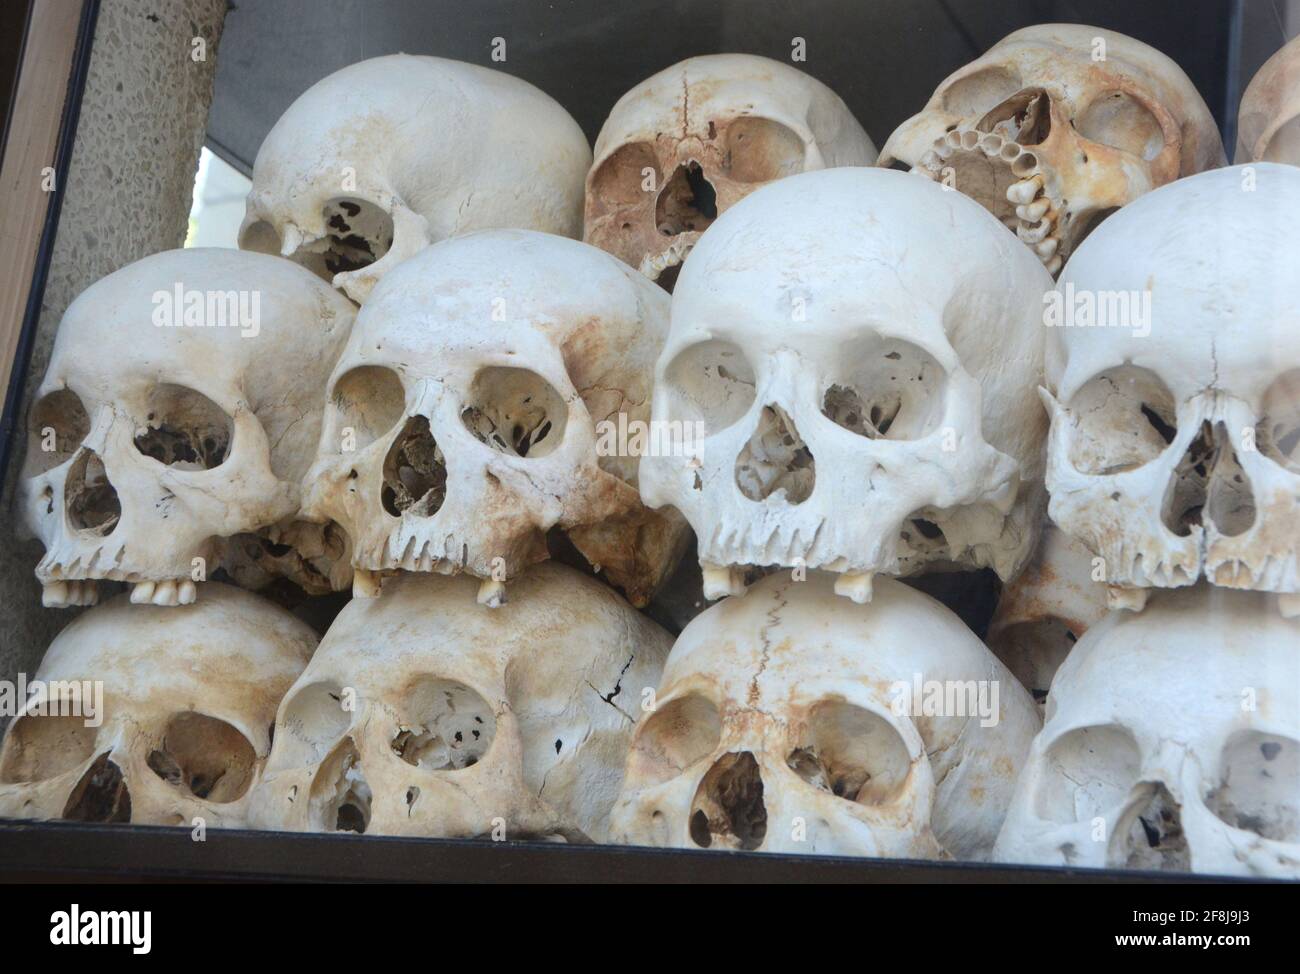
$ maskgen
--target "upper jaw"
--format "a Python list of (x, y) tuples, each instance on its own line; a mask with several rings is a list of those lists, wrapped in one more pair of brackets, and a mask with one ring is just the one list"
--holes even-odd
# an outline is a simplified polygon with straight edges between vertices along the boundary
[(657, 253), (648, 253), (643, 257), (637, 269), (651, 281), (657, 281), (665, 272), (682, 264), (701, 235), (701, 231), (688, 231), (672, 237), (667, 247)]

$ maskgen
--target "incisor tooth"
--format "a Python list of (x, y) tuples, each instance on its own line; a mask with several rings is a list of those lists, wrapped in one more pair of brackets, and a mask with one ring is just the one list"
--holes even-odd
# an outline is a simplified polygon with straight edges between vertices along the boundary
[(856, 572), (842, 574), (837, 577), (834, 586), (836, 594), (846, 597), (859, 604), (866, 604), (872, 600), (874, 572)]
[(703, 594), (708, 601), (715, 601), (724, 597), (742, 595), (746, 590), (742, 574), (738, 568), (722, 566), (708, 566), (702, 565), (703, 585)]

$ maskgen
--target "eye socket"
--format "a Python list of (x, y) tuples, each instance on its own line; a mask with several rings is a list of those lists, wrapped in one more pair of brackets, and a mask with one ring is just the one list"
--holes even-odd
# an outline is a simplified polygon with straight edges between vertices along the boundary
[(956, 80), (946, 88), (941, 97), (941, 104), (946, 112), (968, 118), (983, 114), (1018, 91), (1022, 87), (1020, 77), (1009, 69), (999, 66), (988, 66)]
[(636, 733), (629, 759), (629, 772), (651, 785), (663, 783), (676, 777), (693, 765), (711, 755), (720, 743), (722, 727), (721, 716), (716, 706), (701, 694), (689, 693), (662, 705), (650, 716)]
[(1111, 91), (1099, 95), (1074, 120), (1074, 125), (1079, 134), (1090, 141), (1109, 146), (1150, 161), (1162, 151), (1165, 145), (1164, 133), (1159, 120), (1145, 104), (1131, 94), (1121, 91)]
[(360, 198), (339, 197), (326, 202), (322, 211), (327, 233), (322, 238), (300, 248), (291, 258), (327, 282), (331, 282), (335, 274), (361, 269), (380, 260), (392, 246), (394, 231), (391, 215), (375, 204)]
[(541, 376), (527, 369), (504, 367), (490, 367), (482, 370), (475, 377), (461, 418), (467, 429), (480, 441), (500, 453), (523, 458), (539, 458), (552, 453), (562, 443), (569, 410), (562, 396)]
[(804, 167), (806, 149), (803, 139), (795, 132), (779, 122), (755, 116), (741, 116), (730, 123), (726, 130), (726, 149), (722, 169), (731, 179), (744, 183), (766, 182), (801, 172)]
[(460, 682), (430, 677), (418, 679), (408, 692), (402, 707), (402, 718), (399, 731), (390, 744), (394, 753), (408, 764), (428, 770), (453, 771), (469, 768), (481, 761), (491, 748), (495, 735), (496, 723), (494, 710), (478, 692)]
[(147, 758), (147, 764), (160, 778), (198, 798), (217, 803), (227, 803), (238, 799), (246, 793), (253, 779), (256, 760), (255, 749), (245, 736), (231, 724), (205, 714), (190, 711), (173, 715), (168, 721), (161, 747), (152, 751)]
[(309, 766), (320, 763), (326, 754), (344, 736), (351, 724), (352, 713), (344, 709), (344, 689), (334, 683), (312, 683), (298, 690), (287, 703), (283, 704), (275, 727), (274, 744), (267, 765), (268, 772)]
[(405, 411), (405, 394), (401, 378), (393, 370), (380, 366), (360, 366), (345, 373), (336, 380), (330, 402), (336, 412), (337, 434), (341, 437), (345, 429), (351, 429), (355, 440), (354, 449), (359, 451), (387, 434), (401, 419)]
[(1087, 381), (1070, 400), (1068, 408), (1076, 427), (1069, 448), (1070, 463), (1081, 473), (1089, 475), (1112, 475), (1138, 469), (1161, 455), (1177, 435), (1174, 398), (1161, 379), (1148, 370), (1131, 365), (1124, 365), (1100, 373)]
[(1256, 444), (1259, 451), (1294, 473), (1300, 474), (1300, 368), (1283, 374), (1271, 383), (1263, 398), (1263, 414), (1256, 427)]
[(29, 418), (28, 467), (37, 474), (47, 472), (70, 459), (89, 433), (90, 421), (84, 406), (75, 393), (68, 389), (61, 389), (42, 397), (32, 408)]
[(755, 373), (739, 346), (723, 340), (708, 340), (687, 348), (677, 356), (664, 374), (674, 398), (673, 418), (685, 421), (704, 422), (707, 436), (729, 427), (749, 412), (755, 397)]
[(1221, 758), (1222, 780), (1205, 798), (1206, 805), (1217, 817), (1231, 827), (1251, 832), (1269, 840), (1290, 843), (1300, 842), (1300, 742), (1290, 738), (1253, 731), (1244, 731), (1233, 736), (1226, 745)]
[(852, 370), (841, 376), (826, 389), (822, 405), (823, 415), (844, 429), (869, 439), (910, 440), (922, 438), (937, 429), (942, 421), (946, 397), (947, 375), (937, 361), (927, 351), (903, 341), (872, 336), (857, 341), (843, 357), (844, 363), (853, 363)]
[(86, 726), (84, 716), (29, 715), (16, 718), (5, 738), (0, 770), (0, 783), (11, 784), (43, 781), (72, 771), (90, 759), (93, 753), (98, 728)]
[(139, 452), (168, 466), (191, 471), (211, 470), (220, 466), (227, 458), (231, 450), (234, 433), (234, 421), (224, 410), (209, 398), (194, 390), (174, 384), (159, 384), (149, 392), (146, 402), (147, 412), (146, 425), (135, 437), (134, 443)]
[(903, 791), (913, 766), (907, 747), (897, 730), (882, 716), (840, 700), (828, 700), (817, 704), (810, 712), (801, 743), (787, 755), (787, 766), (811, 786), (859, 804), (876, 806), (890, 803)]
[(1039, 819), (1061, 824), (1071, 824), (1110, 814), (1123, 804), (1138, 779), (1140, 772), (1140, 754), (1136, 742), (1128, 731), (1117, 726), (1099, 725), (1070, 730), (1052, 742), (1044, 757), (1043, 775), (1037, 783), (1033, 806)]
[[(657, 160), (652, 147), (646, 143), (632, 143), (620, 147), (603, 162), (591, 180), (589, 193), (595, 198), (608, 204), (629, 204), (653, 200), (659, 181)], [(656, 174), (649, 190), (644, 185), (646, 168)]]

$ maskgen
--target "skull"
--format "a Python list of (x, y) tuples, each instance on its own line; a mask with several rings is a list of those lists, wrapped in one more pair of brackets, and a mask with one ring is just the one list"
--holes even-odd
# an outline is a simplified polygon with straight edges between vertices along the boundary
[(1031, 550), (1042, 505), (1040, 474), (1046, 423), (1032, 393), (1041, 373), (1043, 296), (1052, 282), (1039, 263), (974, 202), (920, 178), (882, 170), (857, 168), (802, 174), (765, 188), (740, 202), (700, 239), (674, 293), (670, 337), (658, 364), (653, 415), (657, 426), (697, 431), (682, 448), (642, 458), (642, 495), (649, 506), (675, 505), (695, 528), (708, 598), (743, 591), (745, 566), (801, 566), (845, 573), (836, 587), (857, 601), (869, 600), (872, 573), (909, 574), (936, 560), (1012, 575)]
[[(987, 858), (1010, 799), (1017, 772), (1040, 724), (1032, 699), (956, 617), (937, 602), (893, 579), (883, 579), (869, 608), (835, 598), (830, 576), (813, 572), (802, 582), (782, 573), (766, 576), (742, 597), (725, 600), (692, 621), (678, 638), (663, 674), (654, 711), (638, 723), (628, 759), (626, 779), (610, 819), (612, 841), (644, 845), (910, 858)], [(932, 706), (935, 685), (954, 706)], [(914, 689), (932, 695), (915, 706)]]
[(758, 187), (795, 173), (839, 166), (869, 166), (877, 152), (863, 129), (837, 95), (818, 81), (787, 64), (753, 55), (723, 54), (690, 58), (658, 73), (625, 94), (615, 106), (597, 138), (594, 163), (587, 177), (584, 239), (614, 255), (671, 291), (683, 260), (704, 229), (721, 213)]
[(136, 262), (93, 284), (70, 305), (58, 330), (50, 364), (31, 411), (28, 450), (19, 500), (27, 526), (47, 550), (36, 570), (46, 606), (94, 603), (97, 579), (133, 583), (132, 601), (166, 605), (192, 602), (196, 596), (195, 575), (204, 575), (225, 556), (225, 539), (293, 519), (298, 510), (300, 480), (311, 463), (320, 428), (321, 389), (346, 340), (354, 318), (354, 305), (303, 269), (278, 258), (218, 249), (168, 251)]
[[(30, 818), (160, 825), (190, 825), (197, 817), (213, 827), (243, 827), (248, 798), (269, 753), (276, 706), (308, 661), (317, 642), (311, 628), (270, 602), (236, 588), (212, 582), (201, 603), (172, 609), (131, 605), (125, 594), (79, 616), (53, 640), (35, 677), (44, 691), (31, 699), (9, 727), (0, 754), (0, 817)], [(96, 708), (91, 682), (102, 682), (102, 706)]]
[(592, 157), (578, 124), (560, 105), (527, 82), (493, 70), (442, 58), (398, 54), (366, 60), (333, 73), (300, 95), (269, 132), (256, 157), (240, 247), (294, 258), (361, 303), (383, 274), (431, 242), (478, 229), (517, 226), (576, 237), (580, 235), (583, 179)]
[(1053, 681), (1045, 728), (1036, 739), (994, 851), (999, 861), (1300, 878), (1300, 658), (1296, 653), (1300, 623), (1280, 618), (1264, 593), (1235, 592), (1204, 586), (1158, 593), (1143, 614), (1113, 613), (1081, 638)]
[(1200, 174), (1156, 191), (1109, 220), (1070, 260), (1057, 287), (1063, 308), (1097, 306), (1092, 323), (1119, 327), (1058, 327), (1048, 329), (1047, 376), (1052, 393), (1043, 395), (1052, 417), (1047, 476), (1053, 520), (1103, 560), (1113, 607), (1141, 608), (1147, 588), (1189, 585), (1202, 575), (1217, 585), (1288, 593), (1282, 607), (1293, 612), (1300, 583), (1296, 554), (1300, 531), (1300, 328), (1300, 257), (1294, 229), (1300, 224), (1300, 168), (1260, 163)]
[(1108, 605), (1105, 586), (1093, 578), (1093, 556), (1084, 546), (1050, 523), (1044, 525), (1038, 549), (1032, 561), (1004, 590), (988, 630), (987, 645), (1029, 691), (1043, 709), (1053, 675), (1076, 642), (1090, 627), (1105, 617)]
[(483, 231), (434, 245), (390, 274), (365, 305), (331, 382), (320, 452), (304, 492), (307, 515), (339, 522), (352, 538), (356, 594), (375, 595), (381, 571), (468, 572), (484, 580), (480, 601), (494, 605), (504, 597), (503, 583), (548, 554), (546, 532), (557, 525), (581, 553), (640, 606), (676, 561), (687, 535), (682, 521), (646, 512), (635, 489), (637, 457), (597, 447), (614, 439), (594, 424), (643, 423), (648, 418), (653, 364), (667, 331), (668, 298), (662, 291), (609, 256), (585, 244), (530, 230)]
[(1030, 247), (1054, 275), (1085, 236), (1110, 213), (1157, 186), (1225, 163), (1221, 141), (1212, 116), (1189, 79), (1174, 62), (1155, 49), (1122, 34), (1082, 25), (1046, 24), (1018, 30), (943, 82), (924, 109), (893, 132), (880, 156), (880, 166), (903, 165), (973, 196)]
[(672, 641), (666, 632), (630, 608), (614, 591), (560, 564), (536, 566), (515, 584), (509, 604), (492, 613), (479, 610), (470, 599), (474, 582), (465, 576), (401, 575), (378, 600), (353, 600), (341, 611), (306, 671), (285, 698), (277, 717), (275, 743), (263, 781), (252, 800), (251, 821), (263, 828), (453, 837), (539, 837), (602, 841), (644, 688), (654, 689)]
[(1243, 163), (1263, 160), (1300, 166), (1300, 37), (1296, 37), (1279, 50), (1262, 66), (1246, 89), (1238, 114), (1238, 139), (1234, 162)]

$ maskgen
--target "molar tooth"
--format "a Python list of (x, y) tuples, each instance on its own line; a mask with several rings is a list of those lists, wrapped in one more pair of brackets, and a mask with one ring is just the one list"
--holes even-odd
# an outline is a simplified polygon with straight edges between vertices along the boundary
[(42, 606), (49, 608), (62, 608), (68, 606), (68, 583), (63, 581), (44, 582), (42, 589)]
[(355, 568), (353, 578), (353, 597), (358, 598), (376, 598), (380, 594), (381, 582), (381, 575), (377, 572), (360, 568)]
[(195, 603), (197, 596), (197, 587), (195, 582), (190, 579), (185, 579), (180, 581), (177, 587), (177, 604), (182, 605), (189, 605)]
[(1037, 244), (1047, 236), (1051, 229), (1051, 221), (1045, 218), (1036, 225), (1027, 227), (1023, 225), (1017, 229), (1017, 236), (1024, 242), (1028, 244)]
[(143, 581), (135, 584), (130, 595), (130, 602), (133, 604), (151, 604), (156, 588), (156, 583), (152, 581)]
[(994, 133), (989, 133), (980, 140), (979, 146), (984, 153), (989, 156), (997, 156), (1004, 145), (1002, 137)]
[(707, 601), (715, 601), (724, 597), (744, 595), (746, 589), (742, 572), (737, 567), (709, 565), (702, 564), (703, 586), (703, 593)]
[(1030, 203), (1017, 206), (1016, 211), (1017, 216), (1024, 221), (1031, 224), (1039, 222), (1047, 212), (1051, 202), (1044, 198), (1039, 198)]
[(1035, 246), (1035, 251), (1039, 257), (1046, 261), (1055, 255), (1059, 244), (1059, 238), (1049, 236)]
[(504, 582), (491, 578), (482, 580), (477, 595), (478, 604), (491, 608), (497, 608), (507, 602), (506, 587)]
[(1043, 178), (1041, 174), (1036, 174), (1032, 177), (1020, 181), (1009, 186), (1006, 191), (1006, 198), (1009, 202), (1022, 205), (1030, 203), (1043, 187)]
[(1149, 590), (1145, 588), (1127, 588), (1115, 585), (1108, 585), (1106, 594), (1108, 608), (1112, 610), (1125, 610), (1135, 612), (1141, 612), (1146, 604)]
[(956, 149), (960, 147), (962, 142), (962, 135), (958, 130), (953, 130), (946, 133), (943, 139), (945, 145), (952, 149)]
[(858, 604), (866, 604), (872, 600), (874, 572), (850, 572), (838, 576), (835, 581), (834, 588), (836, 594), (846, 597)]
[(1062, 257), (1058, 254), (1046, 261), (1044, 265), (1046, 269), (1050, 274), (1055, 275), (1058, 273), (1063, 265)]

